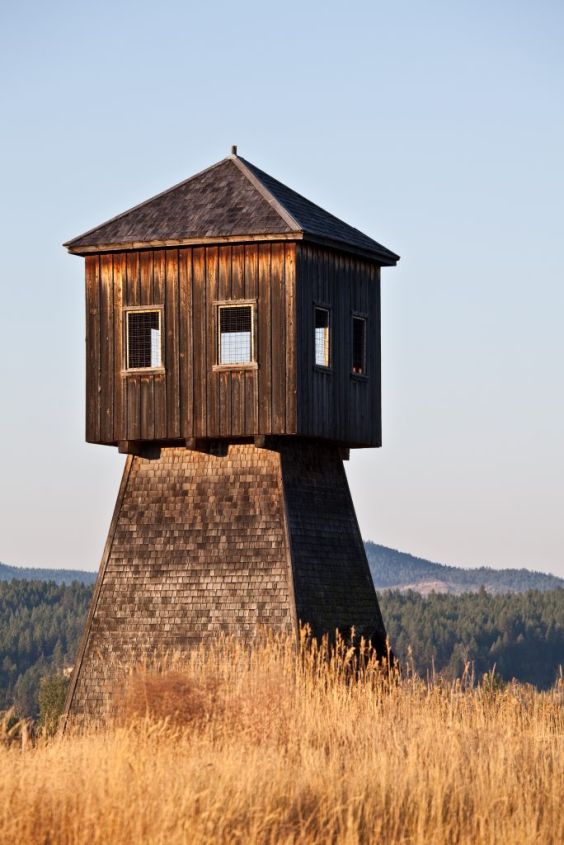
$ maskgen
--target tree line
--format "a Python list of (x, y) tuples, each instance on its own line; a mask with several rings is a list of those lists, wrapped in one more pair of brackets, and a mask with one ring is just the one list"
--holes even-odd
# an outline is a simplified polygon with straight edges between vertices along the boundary
[(433, 671), (451, 678), (460, 676), (469, 661), (477, 677), (494, 669), (501, 680), (508, 681), (514, 678), (542, 689), (552, 686), (564, 662), (564, 589), (545, 591), (532, 590), (522, 593), (489, 594), (483, 587), (479, 592), (456, 595), (434, 594), (424, 597), (415, 592), (390, 591), (380, 594), (380, 601), (389, 639), (395, 654), (403, 664), (411, 664), (417, 673), (424, 675)]
[[(378, 596), (393, 651), (404, 666), (412, 666), (421, 676), (434, 671), (450, 678), (461, 675), (467, 663), (471, 662), (477, 678), (494, 668), (500, 680), (508, 681), (513, 678), (546, 689), (554, 683), (560, 666), (564, 665), (564, 589), (545, 592), (532, 590), (525, 593), (493, 595), (482, 589), (479, 593), (422, 596), (417, 593), (384, 592)], [(19, 715), (37, 717), (39, 710), (38, 700), (41, 679), (49, 675), (60, 675), (72, 666), (84, 625), (93, 588), (77, 582), (58, 585), (52, 582), (13, 580), (0, 583), (0, 711), (14, 705)]]
[(84, 624), (93, 588), (77, 582), (58, 585), (53, 582), (41, 581), (13, 580), (0, 583), (0, 711), (14, 705), (19, 715), (36, 717), (38, 713), (38, 697), (41, 678), (49, 674), (60, 673), (72, 666)]

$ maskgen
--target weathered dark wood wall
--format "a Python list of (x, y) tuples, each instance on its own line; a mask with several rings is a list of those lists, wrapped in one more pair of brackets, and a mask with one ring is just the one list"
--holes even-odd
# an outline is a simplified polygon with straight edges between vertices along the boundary
[[(267, 243), (207, 246), (94, 255), (86, 257), (87, 325), (87, 406), (86, 437), (89, 442), (113, 444), (123, 441), (157, 441), (173, 443), (191, 438), (229, 438), (291, 434), (335, 441), (344, 445), (376, 446), (381, 444), (380, 335), (380, 269), (374, 262), (307, 243)], [(256, 367), (215, 369), (217, 350), (215, 301), (256, 300)], [(160, 306), (163, 314), (163, 372), (125, 373), (124, 306)], [(330, 308), (331, 367), (325, 371), (314, 365), (314, 304)], [(352, 375), (352, 314), (366, 316), (366, 377)]]
[[(292, 434), (296, 432), (294, 319), (295, 313), (295, 243), (268, 243), (212, 246), (95, 255), (86, 257), (87, 345), (87, 401), (86, 440), (98, 443), (116, 443), (122, 440), (176, 441), (191, 438), (228, 438), (264, 434)], [(257, 300), (256, 347), (257, 367), (217, 370), (215, 302), (232, 299)], [(164, 350), (164, 373), (125, 373), (124, 306), (162, 306), (163, 310)]]
[[(344, 444), (370, 446), (381, 446), (381, 343), (380, 320), (380, 267), (374, 263), (348, 254), (304, 243), (297, 245), (296, 266), (297, 288), (296, 352), (297, 368), (297, 429), (304, 436), (330, 439)], [(327, 369), (316, 367), (314, 356), (314, 308), (316, 304), (330, 309), (330, 324), (331, 366)], [(366, 317), (366, 375), (359, 376), (352, 374), (352, 318), (354, 314)]]

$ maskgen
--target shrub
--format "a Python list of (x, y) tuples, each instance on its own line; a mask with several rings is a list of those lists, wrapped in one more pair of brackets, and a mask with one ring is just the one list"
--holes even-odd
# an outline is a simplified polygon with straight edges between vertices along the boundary
[(45, 676), (41, 679), (38, 696), (39, 712), (39, 726), (44, 730), (47, 735), (51, 735), (55, 733), (59, 725), (63, 711), (70, 678), (62, 674), (53, 674)]

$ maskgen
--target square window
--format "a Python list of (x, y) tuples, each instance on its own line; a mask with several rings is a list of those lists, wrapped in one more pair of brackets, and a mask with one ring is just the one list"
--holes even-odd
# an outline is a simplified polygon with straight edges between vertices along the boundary
[(315, 357), (315, 363), (317, 366), (330, 367), (330, 362), (329, 320), (329, 310), (324, 308), (315, 307), (314, 312), (314, 335)]
[(219, 306), (219, 338), (218, 361), (219, 365), (231, 365), (252, 363), (254, 359), (253, 338), (253, 307), (249, 305)]
[(352, 326), (353, 330), (352, 337), (352, 373), (359, 375), (366, 375), (366, 319), (354, 316), (352, 320)]
[(160, 368), (162, 364), (161, 339), (161, 310), (136, 310), (127, 312), (127, 369), (149, 369)]

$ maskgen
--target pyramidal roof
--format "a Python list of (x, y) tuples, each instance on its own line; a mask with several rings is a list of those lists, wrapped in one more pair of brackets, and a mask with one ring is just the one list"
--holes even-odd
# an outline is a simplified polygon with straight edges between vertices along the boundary
[(303, 239), (343, 249), (369, 257), (384, 265), (394, 265), (400, 257), (366, 235), (332, 215), (239, 156), (233, 154), (205, 170), (64, 244), (71, 253), (83, 255), (96, 252), (212, 242), (258, 240), (288, 240)]

